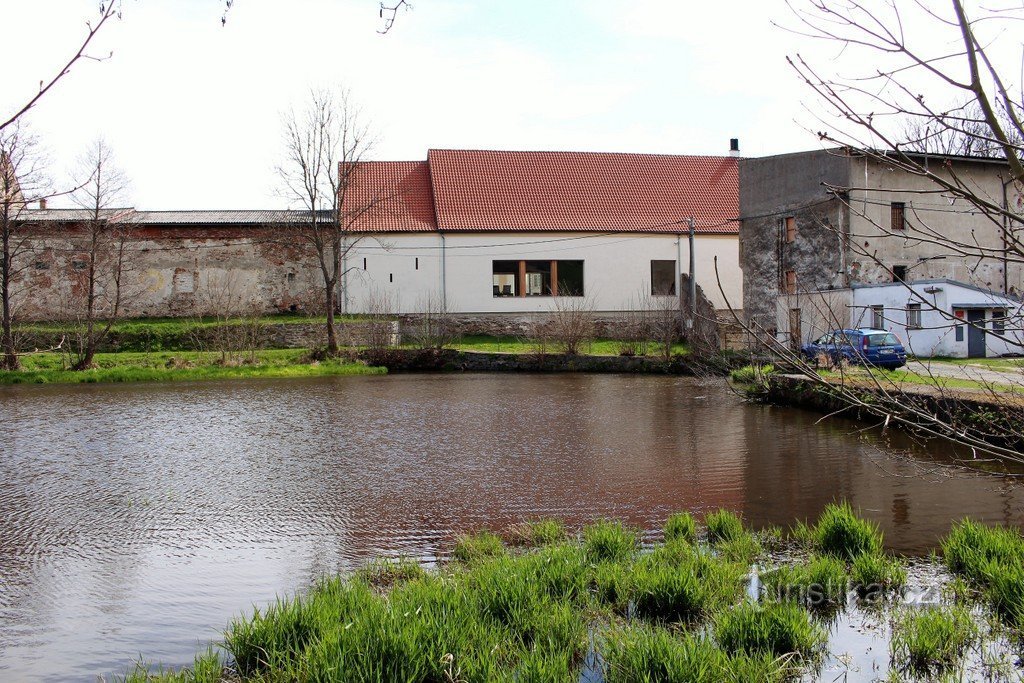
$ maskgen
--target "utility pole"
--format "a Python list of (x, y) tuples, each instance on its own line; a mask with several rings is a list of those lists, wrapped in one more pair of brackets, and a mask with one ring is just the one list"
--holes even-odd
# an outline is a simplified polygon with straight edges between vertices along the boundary
[(696, 296), (695, 265), (695, 219), (691, 216), (688, 220), (689, 233), (688, 237), (689, 251), (689, 280), (690, 314), (687, 326), (692, 333), (695, 323), (697, 307)]

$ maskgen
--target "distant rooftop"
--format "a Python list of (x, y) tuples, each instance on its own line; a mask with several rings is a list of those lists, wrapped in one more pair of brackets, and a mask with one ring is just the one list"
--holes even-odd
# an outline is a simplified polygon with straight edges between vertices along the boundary
[[(136, 211), (126, 208), (108, 210), (112, 214), (130, 213), (130, 221), (135, 224), (156, 225), (270, 225), (295, 221), (310, 215), (304, 210), (200, 210)], [(83, 209), (34, 209), (25, 212), (24, 218), (29, 220), (61, 222), (74, 222), (88, 220), (91, 216), (91, 212)], [(322, 211), (323, 216), (330, 218), (330, 212)]]

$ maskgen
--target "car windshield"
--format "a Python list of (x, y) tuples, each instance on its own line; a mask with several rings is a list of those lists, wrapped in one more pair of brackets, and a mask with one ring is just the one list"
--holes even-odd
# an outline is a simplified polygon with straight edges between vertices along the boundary
[(900, 343), (897, 337), (890, 333), (878, 333), (866, 335), (868, 340), (868, 346), (871, 347), (886, 346), (899, 345)]

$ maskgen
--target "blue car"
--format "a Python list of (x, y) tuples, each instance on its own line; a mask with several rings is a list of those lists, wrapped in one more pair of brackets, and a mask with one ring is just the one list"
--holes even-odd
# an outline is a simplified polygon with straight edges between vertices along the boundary
[(801, 355), (812, 361), (823, 355), (835, 363), (845, 360), (850, 363), (869, 365), (890, 369), (898, 368), (906, 364), (906, 351), (899, 338), (894, 334), (885, 330), (870, 328), (836, 330), (824, 335), (818, 339), (801, 347)]

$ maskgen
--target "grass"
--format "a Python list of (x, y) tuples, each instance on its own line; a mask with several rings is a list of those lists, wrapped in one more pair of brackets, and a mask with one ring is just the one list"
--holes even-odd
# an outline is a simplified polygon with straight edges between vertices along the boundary
[(941, 544), (945, 562), (950, 571), (964, 578), (970, 586), (982, 592), (1000, 618), (1012, 626), (1018, 628), (1024, 627), (1024, 538), (1018, 530), (1005, 527), (987, 527), (969, 520), (963, 520), (954, 527)]
[(926, 676), (953, 668), (962, 660), (965, 653), (978, 636), (978, 629), (968, 611), (962, 607), (944, 607), (930, 606), (905, 611), (894, 620), (893, 634), (890, 644), (893, 662), (904, 670), (908, 670), (918, 676)]
[(844, 605), (850, 580), (846, 564), (840, 560), (829, 556), (813, 556), (805, 563), (782, 566), (761, 575), (767, 594), (776, 601), (794, 601), (816, 608)]
[(732, 541), (742, 536), (745, 532), (741, 518), (734, 512), (724, 509), (720, 509), (707, 515), (704, 521), (706, 528), (708, 541), (713, 545), (723, 541)]
[(557, 520), (546, 519), (519, 523), (510, 527), (506, 535), (506, 540), (513, 545), (531, 547), (536, 547), (553, 544), (565, 540), (566, 532), (564, 524)]
[(606, 561), (622, 561), (632, 559), (638, 550), (639, 538), (636, 531), (628, 528), (618, 521), (602, 520), (583, 528), (584, 547), (588, 560), (595, 563)]
[[(140, 665), (126, 675), (128, 681), (260, 682), (310, 680), (430, 683), (435, 681), (562, 682), (580, 681), (585, 661), (600, 667), (605, 682), (673, 681), (787, 681), (814, 674), (827, 634), (810, 610), (814, 601), (793, 599), (781, 588), (822, 586), (825, 599), (836, 604), (843, 598), (847, 575), (882, 576), (900, 567), (876, 552), (858, 552), (852, 561), (824, 553), (762, 575), (766, 586), (781, 590), (756, 604), (745, 599), (745, 578), (749, 565), (726, 557), (721, 546), (753, 535), (745, 529), (719, 536), (715, 547), (696, 540), (692, 518), (678, 514), (665, 541), (640, 550), (637, 532), (615, 521), (600, 521), (569, 537), (560, 523), (544, 520), (526, 524), (513, 549), (490, 531), (459, 538), (451, 561), (429, 570), (404, 560), (377, 561), (347, 577), (327, 577), (304, 595), (281, 599), (229, 624), (220, 648), (199, 654), (191, 671), (151, 671)], [(950, 666), (973, 644), (977, 631), (963, 607), (899, 613), (894, 622), (893, 659), (917, 667)], [(1019, 535), (961, 523), (947, 541), (947, 560), (963, 570), (978, 558), (957, 555), (981, 538), (979, 561), (1018, 567)], [(990, 588), (1001, 580), (982, 570), (978, 574)], [(827, 510), (823, 520), (836, 518), (837, 510)], [(821, 522), (806, 533), (816, 539)], [(718, 517), (739, 520), (729, 512)], [(735, 529), (732, 520), (721, 527)]]
[(680, 540), (692, 543), (697, 540), (697, 526), (694, 517), (689, 513), (684, 512), (671, 515), (667, 520), (664, 529), (664, 537), (666, 541)]
[(274, 378), (382, 374), (387, 370), (340, 360), (309, 362), (305, 359), (306, 351), (298, 349), (256, 351), (254, 364), (230, 365), (219, 365), (220, 354), (215, 352), (126, 352), (97, 354), (94, 369), (79, 371), (66, 369), (66, 357), (55, 353), (34, 354), (23, 358), (23, 369), (19, 371), (0, 371), (0, 384), (30, 384), (171, 381), (243, 378)]
[[(454, 349), (464, 351), (494, 353), (537, 354), (545, 350), (543, 346), (534, 341), (517, 337), (507, 336), (466, 335), (450, 346)], [(588, 355), (603, 356), (615, 356), (620, 355), (621, 341), (607, 339), (595, 339), (584, 343), (583, 352)], [(672, 346), (672, 355), (684, 355), (690, 352), (685, 343), (677, 343)], [(647, 345), (647, 356), (660, 356), (654, 343)], [(546, 349), (547, 353), (554, 353), (553, 347), (549, 344)]]
[(813, 622), (808, 612), (793, 602), (763, 604), (743, 603), (721, 614), (715, 624), (715, 636), (724, 650), (731, 653), (762, 654), (778, 657), (794, 653), (810, 660), (826, 642), (826, 634), (820, 626)]
[(876, 554), (882, 553), (883, 537), (877, 525), (858, 516), (846, 501), (838, 504), (829, 504), (822, 513), (814, 530), (814, 543), (820, 552), (845, 560), (851, 561), (863, 553)]
[(900, 562), (894, 558), (886, 556), (880, 552), (864, 552), (856, 556), (851, 564), (851, 575), (852, 583), (862, 598), (874, 599), (882, 596), (887, 592), (903, 586), (906, 582), (906, 572)]
[(900, 388), (905, 385), (946, 389), (961, 389), (973, 391), (987, 391), (994, 388), (1011, 393), (1024, 393), (1024, 386), (1012, 383), (987, 382), (927, 374), (904, 369), (888, 370), (877, 368), (870, 369), (873, 379), (868, 377), (866, 369), (853, 367), (842, 372), (818, 369), (818, 373), (822, 378), (838, 382), (850, 382), (856, 385), (872, 387), (877, 383), (886, 388)]

